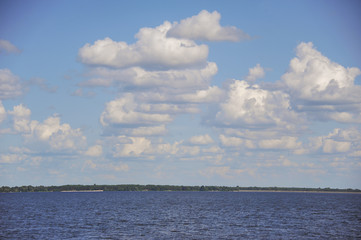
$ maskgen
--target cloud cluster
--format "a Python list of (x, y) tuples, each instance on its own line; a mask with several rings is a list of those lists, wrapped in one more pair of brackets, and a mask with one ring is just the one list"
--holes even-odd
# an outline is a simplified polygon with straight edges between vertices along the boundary
[(246, 81), (235, 80), (231, 83), (227, 85), (226, 94), (226, 100), (219, 104), (219, 110), (216, 115), (216, 123), (230, 127), (235, 126), (244, 128), (255, 127), (255, 128), (264, 126), (268, 127), (277, 125), (287, 129), (293, 128), (292, 123), (298, 123), (307, 116), (309, 120), (335, 121), (343, 123), (361, 123), (361, 86), (354, 83), (356, 77), (361, 74), (360, 68), (346, 68), (330, 60), (314, 48), (312, 43), (301, 43), (297, 46), (296, 53), (296, 57), (291, 60), (289, 70), (282, 76), (282, 80), (270, 88), (272, 84), (264, 85), (255, 85), (254, 81), (265, 76), (264, 69), (258, 64), (253, 68), (249, 69), (249, 74), (245, 78)]
[[(355, 79), (361, 72), (356, 68), (346, 68), (329, 60), (313, 47), (312, 43), (302, 43), (297, 46), (295, 58), (291, 60), (289, 69), (277, 83), (254, 83), (265, 76), (265, 69), (259, 64), (249, 69), (248, 75), (242, 80), (234, 80), (224, 83), (223, 87), (211, 86), (211, 80), (218, 71), (216, 63), (207, 62), (208, 46), (196, 44), (195, 40), (210, 41), (238, 41), (251, 38), (241, 30), (234, 27), (224, 27), (220, 25), (220, 13), (201, 11), (198, 15), (173, 23), (166, 22), (155, 28), (142, 28), (136, 35), (137, 41), (133, 44), (122, 42), (116, 42), (108, 38), (96, 41), (93, 45), (87, 44), (79, 50), (79, 60), (92, 67), (88, 73), (89, 79), (79, 84), (80, 87), (115, 87), (119, 93), (117, 98), (107, 103), (99, 119), (106, 137), (113, 139), (110, 143), (113, 158), (137, 157), (151, 160), (159, 156), (191, 161), (196, 159), (210, 162), (212, 166), (202, 172), (222, 176), (248, 173), (253, 176), (257, 167), (279, 166), (292, 168), (298, 166), (304, 167), (304, 171), (320, 171), (311, 164), (301, 164), (276, 154), (291, 151), (295, 156), (318, 154), (343, 153), (356, 157), (360, 152), (351, 141), (337, 139), (333, 136), (314, 137), (306, 140), (300, 136), (312, 119), (345, 122), (358, 122), (360, 118), (360, 87), (354, 84)], [(161, 137), (168, 133), (167, 126), (179, 113), (200, 113), (200, 106), (207, 106), (210, 111), (204, 115), (204, 122), (218, 133), (219, 139), (212, 139), (209, 134), (194, 136), (185, 141), (181, 140), (171, 143), (164, 143)], [(257, 155), (261, 151), (270, 153), (270, 162), (257, 162), (250, 168), (235, 163), (235, 170), (228, 166), (238, 156), (241, 149), (248, 155)], [(86, 152), (90, 157), (95, 148)]]
[(84, 148), (86, 145), (86, 137), (82, 133), (80, 129), (72, 129), (70, 125), (65, 123), (61, 124), (59, 117), (49, 117), (41, 123), (33, 121), (31, 125), (31, 133), (26, 135), (26, 141), (30, 143), (38, 142), (42, 142), (42, 144), (48, 144), (52, 150), (59, 151), (75, 151)]
[[(83, 130), (62, 122), (60, 116), (54, 115), (41, 120), (32, 120), (31, 111), (27, 106), (20, 104), (7, 111), (3, 105), (3, 101), (21, 96), (24, 91), (24, 84), (8, 69), (0, 69), (0, 134), (18, 134), (23, 140), (23, 148), (9, 148), (9, 154), (0, 154), (0, 162), (5, 164), (27, 162), (36, 165), (49, 156), (72, 156), (78, 160), (72, 163), (84, 172), (109, 171), (126, 172), (138, 163), (134, 159), (139, 159), (153, 167), (156, 172), (164, 166), (185, 166), (196, 169), (193, 173), (209, 177), (220, 176), (224, 178), (255, 176), (266, 169), (279, 168), (310, 174), (326, 174), (318, 160), (319, 156), (332, 167), (354, 166), (361, 155), (361, 131), (358, 127), (337, 128), (327, 134), (317, 134), (306, 128), (315, 120), (338, 122), (339, 125), (361, 123), (361, 87), (354, 82), (361, 71), (357, 68), (348, 68), (332, 61), (323, 55), (310, 43), (300, 43), (296, 49), (296, 57), (291, 60), (287, 71), (278, 82), (260, 82), (261, 78), (266, 78), (266, 69), (260, 64), (250, 68), (247, 76), (240, 80), (228, 80), (221, 85), (212, 85), (212, 80), (218, 71), (217, 63), (208, 61), (208, 46), (196, 41), (239, 41), (251, 38), (237, 27), (220, 25), (221, 14), (203, 10), (198, 14), (174, 23), (166, 22), (154, 28), (142, 28), (135, 36), (135, 44), (105, 38), (85, 45), (78, 50), (78, 60), (87, 65), (86, 80), (79, 83), (79, 88), (73, 95), (82, 96), (85, 88), (92, 89), (98, 87), (111, 88), (116, 96), (104, 104), (99, 119), (103, 134), (89, 145)], [(200, 128), (196, 132), (187, 131), (175, 137), (173, 131), (178, 125), (177, 116), (185, 113), (193, 116), (193, 123), (200, 120), (204, 127), (208, 127), (209, 133)], [(45, 80), (40, 78), (31, 78), (26, 82), (28, 86), (35, 85), (48, 92), (55, 92), (56, 88), (48, 86)], [(0, 41), (0, 47), (9, 53), (17, 51), (10, 43)], [(305, 156), (316, 161), (298, 160)], [(181, 163), (185, 161), (192, 162), (193, 166)], [(188, 127), (188, 122), (184, 122), (182, 127)]]
[(310, 42), (308, 43), (301, 43), (297, 46), (296, 53), (297, 57), (291, 60), (288, 71), (282, 77), (283, 84), (285, 84), (285, 90), (289, 93), (292, 98), (293, 104), (298, 111), (304, 111), (314, 118), (324, 120), (334, 120), (340, 122), (361, 122), (360, 114), (361, 106), (361, 86), (354, 84), (355, 79), (361, 72), (359, 68), (346, 68), (332, 61), (323, 55), (312, 46), (314, 45)]
[(361, 150), (361, 133), (360, 129), (353, 127), (344, 129), (337, 128), (335, 129), (327, 135), (314, 137), (309, 138), (308, 142), (304, 144), (304, 148), (301, 153), (306, 154), (318, 153), (333, 154), (345, 154), (349, 156), (355, 156), (353, 157), (359, 156), (358, 154)]
[[(129, 134), (134, 137), (141, 136), (142, 130), (145, 136), (164, 134), (165, 130), (165, 124), (171, 122), (175, 114), (184, 113), (199, 113), (198, 104), (218, 101), (224, 96), (224, 91), (218, 87), (209, 85), (211, 80), (218, 70), (216, 64), (212, 62), (207, 62), (208, 52), (208, 46), (192, 41), (201, 38), (216, 41), (235, 41), (240, 39), (243, 32), (235, 27), (221, 27), (219, 23), (220, 14), (216, 12), (211, 13), (204, 11), (190, 19), (186, 19), (179, 24), (166, 22), (156, 28), (142, 28), (136, 35), (137, 41), (133, 44), (128, 44), (124, 42), (116, 42), (108, 38), (96, 41), (93, 45), (87, 44), (80, 49), (78, 54), (80, 61), (93, 67), (88, 72), (89, 79), (79, 84), (80, 87), (116, 87), (120, 93), (118, 98), (107, 103), (105, 109), (101, 115), (100, 121), (105, 130), (118, 129), (118, 134)], [(196, 36), (179, 35), (181, 31), (184, 35), (189, 21), (196, 24), (197, 28), (204, 29)], [(137, 89), (137, 94), (135, 94), (127, 89)], [(216, 30), (209, 35), (209, 28)]]
[[(282, 77), (280, 82), (273, 84), (253, 84), (259, 78), (264, 77), (264, 69), (259, 65), (250, 69), (244, 81), (234, 80), (225, 85), (225, 97), (219, 102), (217, 110), (214, 115), (214, 124), (221, 133), (219, 137), (220, 145), (229, 153), (222, 158), (235, 159), (228, 154), (234, 152), (238, 159), (240, 151), (256, 159), (255, 163), (248, 163), (247, 166), (254, 175), (260, 167), (265, 171), (269, 168), (278, 167), (297, 168), (296, 174), (326, 174), (327, 170), (316, 160), (299, 162), (292, 160), (305, 155), (310, 159), (318, 159), (321, 155), (331, 168), (348, 169), (360, 166), (353, 160), (361, 157), (360, 130), (354, 127), (344, 129), (336, 128), (327, 135), (302, 138), (305, 134), (302, 130), (307, 128), (311, 121), (316, 120), (344, 123), (360, 123), (361, 102), (360, 98), (361, 88), (353, 82), (360, 73), (359, 68), (346, 68), (330, 60), (315, 49), (311, 43), (302, 43), (297, 46), (296, 53), (297, 57), (291, 60), (289, 69)], [(225, 168), (209, 167), (210, 173), (218, 175), (234, 176), (238, 171)], [(292, 159), (282, 158), (281, 153), (293, 153)], [(267, 161), (263, 154), (267, 154)], [(240, 174), (247, 172), (240, 170)]]
[(245, 81), (235, 80), (228, 85), (227, 94), (227, 99), (219, 104), (220, 108), (215, 117), (216, 118), (216, 122), (222, 126), (248, 128), (265, 128), (281, 126), (286, 129), (294, 128), (294, 124), (300, 117), (297, 113), (292, 110), (290, 102), (289, 95), (280, 91), (271, 91), (260, 88), (258, 85), (250, 85)]
[(206, 135), (194, 136), (190, 138), (188, 142), (182, 141), (176, 141), (172, 143), (163, 142), (161, 138), (156, 139), (155, 137), (150, 138), (141, 136), (135, 137), (122, 135), (110, 140), (113, 146), (112, 156), (115, 158), (121, 158), (134, 157), (149, 160), (153, 160), (158, 158), (158, 160), (165, 159), (177, 159), (181, 161), (187, 160), (188, 161), (198, 161), (202, 159), (215, 162), (220, 160), (222, 157), (218, 154), (222, 152), (220, 148), (217, 147), (215, 142), (207, 133)]
[(49, 117), (42, 122), (38, 122), (37, 120), (31, 120), (31, 110), (24, 105), (20, 104), (21, 105), (14, 106), (12, 111), (8, 111), (7, 114), (11, 116), (12, 128), (14, 132), (22, 135), (24, 139), (24, 143), (28, 146), (31, 146), (34, 151), (39, 152), (59, 152), (57, 153), (66, 152), (75, 152), (85, 147), (86, 145), (86, 138), (80, 129), (73, 129), (69, 124), (65, 123), (61, 124), (61, 119), (57, 116)]
[(199, 45), (192, 41), (197, 39), (212, 41), (237, 41), (250, 38), (246, 33), (235, 27), (223, 27), (219, 25), (220, 15), (216, 10), (212, 14), (204, 10), (197, 15), (183, 20), (179, 23), (172, 24), (166, 21), (161, 25), (155, 28), (142, 28), (135, 36), (137, 40), (134, 44), (129, 44), (121, 41), (117, 42), (109, 38), (95, 41), (92, 45), (88, 43), (79, 49), (78, 56), (81, 62), (91, 65), (96, 65), (119, 68), (124, 68), (136, 66), (149, 69), (185, 68), (200, 65), (204, 65), (208, 56), (208, 46), (203, 44)]

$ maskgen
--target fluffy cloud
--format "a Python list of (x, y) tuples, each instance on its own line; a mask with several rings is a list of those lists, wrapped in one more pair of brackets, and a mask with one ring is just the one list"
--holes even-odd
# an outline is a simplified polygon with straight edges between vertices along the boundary
[(250, 85), (245, 81), (234, 80), (229, 86), (228, 88), (226, 101), (220, 104), (220, 110), (216, 115), (216, 120), (219, 124), (230, 127), (234, 126), (248, 128), (248, 127), (257, 128), (277, 126), (281, 126), (285, 129), (292, 129), (294, 126), (293, 122), (299, 122), (300, 120), (298, 115), (291, 108), (289, 96), (281, 91), (270, 91), (262, 89), (257, 85)]
[(162, 141), (158, 142), (153, 142), (149, 139), (145, 137), (130, 137), (122, 136), (117, 138), (117, 140), (114, 144), (113, 157), (127, 157), (131, 156), (136, 157), (145, 157), (152, 160), (156, 156), (163, 155), (176, 154), (181, 149), (179, 148), (180, 142), (175, 142), (174, 144), (164, 143)]
[(200, 145), (205, 145), (210, 144), (214, 142), (212, 138), (207, 134), (203, 135), (190, 137), (189, 141), (191, 144)]
[(60, 117), (49, 117), (41, 123), (36, 121), (32, 121), (30, 125), (31, 133), (26, 135), (25, 136), (28, 143), (34, 143), (38, 142), (47, 145), (48, 143), (52, 150), (59, 151), (72, 151), (80, 149), (85, 147), (86, 143), (86, 137), (82, 133), (80, 129), (72, 129), (70, 125), (65, 123), (63, 124), (60, 123)]
[(349, 142), (339, 141), (335, 141), (331, 139), (326, 139), (324, 142), (323, 148), (323, 152), (326, 153), (346, 152), (348, 152), (349, 151), (351, 147), (351, 143)]
[(361, 132), (357, 129), (356, 128), (344, 129), (337, 128), (327, 136), (322, 137), (322, 151), (325, 153), (344, 153), (352, 151), (350, 150), (356, 151), (361, 149)]
[(314, 48), (312, 42), (299, 44), (297, 48), (297, 57), (291, 60), (288, 72), (283, 75), (282, 79), (298, 110), (307, 112), (314, 117), (325, 120), (330, 119), (342, 122), (361, 122), (360, 109), (361, 111), (361, 86), (354, 84), (354, 80), (361, 72), (359, 68), (346, 68), (330, 60)]
[(22, 95), (23, 90), (23, 86), (20, 82), (19, 77), (15, 75), (8, 69), (0, 69), (0, 100), (2, 99), (6, 99), (18, 97), (18, 96)]
[(327, 135), (314, 137), (309, 138), (307, 145), (305, 143), (305, 149), (300, 149), (300, 154), (326, 153), (327, 154), (338, 154), (336, 153), (346, 154), (349, 156), (357, 156), (357, 152), (361, 150), (361, 132), (358, 128), (349, 128), (345, 129), (337, 128), (335, 129)]
[(27, 133), (31, 130), (30, 121), (31, 112), (30, 109), (27, 108), (21, 104), (13, 107), (13, 111), (10, 111), (9, 114), (12, 115), (13, 119), (13, 127), (16, 132), (23, 133)]
[(80, 129), (72, 129), (70, 125), (65, 123), (63, 124), (60, 123), (60, 118), (56, 116), (50, 117), (41, 122), (30, 119), (31, 115), (31, 110), (21, 104), (20, 105), (14, 106), (12, 111), (7, 112), (12, 117), (13, 127), (13, 132), (21, 134), (24, 138), (26, 144), (40, 151), (46, 150), (56, 151), (74, 151), (86, 147), (86, 137), (82, 133)]
[(94, 157), (98, 157), (102, 155), (103, 151), (103, 149), (101, 145), (95, 145), (90, 147), (89, 147), (87, 151), (84, 154), (87, 156)]
[(132, 142), (128, 144), (121, 145), (117, 145), (117, 150), (115, 155), (113, 156), (115, 157), (128, 156), (139, 156), (144, 153), (149, 152), (151, 149), (151, 142), (149, 139), (142, 137), (132, 137), (130, 138)]
[(151, 160), (157, 159), (174, 159), (191, 161), (198, 160), (203, 160), (213, 162), (220, 161), (222, 157), (218, 154), (223, 151), (215, 145), (210, 145), (214, 143), (213, 139), (208, 135), (193, 136), (188, 142), (180, 141), (176, 141), (172, 143), (163, 142), (163, 139), (149, 138), (141, 136), (133, 137), (134, 136), (119, 136), (109, 141), (109, 145), (113, 145), (113, 157), (116, 158), (133, 157)]
[(178, 23), (176, 22), (172, 28), (168, 32), (167, 36), (171, 37), (191, 39), (194, 40), (217, 41), (231, 41), (236, 42), (241, 40), (250, 39), (250, 36), (245, 33), (241, 30), (233, 26), (222, 27), (219, 22), (220, 22), (221, 16), (217, 11), (211, 13), (203, 9), (198, 15), (182, 20)]
[(21, 51), (15, 46), (10, 42), (6, 40), (0, 39), (0, 53), (20, 53)]
[(230, 147), (237, 147), (243, 145), (244, 141), (241, 139), (237, 137), (228, 137), (222, 134), (219, 137), (223, 146)]
[(263, 67), (260, 66), (260, 64), (258, 64), (254, 67), (249, 69), (249, 73), (248, 74), (245, 78), (245, 80), (251, 83), (252, 83), (258, 79), (263, 78), (265, 76), (265, 72), (263, 68)]
[(139, 125), (145, 125), (160, 124), (170, 122), (172, 119), (170, 115), (168, 114), (148, 113), (141, 110), (140, 105), (134, 101), (134, 95), (129, 93), (122, 97), (107, 103), (105, 111), (101, 114), (100, 121), (103, 126), (116, 125), (127, 125), (131, 127)]
[(187, 67), (195, 65), (204, 64), (208, 55), (208, 47), (205, 45), (198, 45), (191, 40), (183, 39), (169, 38), (166, 36), (172, 25), (168, 22), (164, 22), (163, 24), (155, 28), (143, 28), (134, 36), (139, 40), (135, 43), (130, 45), (124, 42), (116, 42), (109, 38), (96, 41), (93, 45), (87, 44), (80, 49), (78, 54), (79, 58), (83, 63), (91, 65), (100, 65), (119, 68), (135, 66), (141, 66), (147, 68), (152, 68)]

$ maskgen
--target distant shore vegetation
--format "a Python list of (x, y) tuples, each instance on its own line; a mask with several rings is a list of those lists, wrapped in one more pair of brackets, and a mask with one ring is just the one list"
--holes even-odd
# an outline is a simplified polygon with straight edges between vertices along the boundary
[(284, 192), (318, 192), (361, 193), (361, 189), (355, 189), (347, 188), (349, 189), (327, 188), (311, 188), (289, 187), (243, 187), (235, 186), (237, 187), (221, 186), (187, 186), (165, 185), (140, 185), (132, 184), (110, 185), (99, 185), (96, 184), (92, 185), (73, 185), (51, 186), (18, 186), (12, 187), (4, 186), (0, 187), (0, 192), (4, 193), (25, 192), (52, 192), (97, 191), (101, 190), (104, 191), (211, 191), (215, 192), (218, 191), (226, 192), (249, 191), (261, 191)]

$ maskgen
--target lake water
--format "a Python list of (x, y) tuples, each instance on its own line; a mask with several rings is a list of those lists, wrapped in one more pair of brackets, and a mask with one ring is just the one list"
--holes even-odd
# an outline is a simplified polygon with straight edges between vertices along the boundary
[(0, 239), (352, 239), (361, 238), (361, 194), (305, 193), (240, 192), (122, 192), (66, 193), (54, 192), (52, 193), (6, 193), (0, 194)]

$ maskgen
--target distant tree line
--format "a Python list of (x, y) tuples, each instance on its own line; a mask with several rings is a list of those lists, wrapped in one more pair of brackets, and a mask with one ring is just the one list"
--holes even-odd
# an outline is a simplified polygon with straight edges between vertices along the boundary
[(230, 191), (285, 191), (326, 192), (350, 192), (361, 193), (361, 190), (357, 189), (320, 188), (307, 188), (285, 187), (243, 187), (235, 186), (237, 187), (217, 186), (187, 186), (165, 185), (137, 185), (133, 184), (111, 185), (99, 185), (95, 184), (93, 185), (73, 185), (51, 186), (20, 186), (12, 187), (4, 186), (0, 187), (0, 192), (6, 193), (9, 192), (50, 192), (73, 191), (90, 191), (94, 190), (113, 191), (223, 191), (221, 192)]

